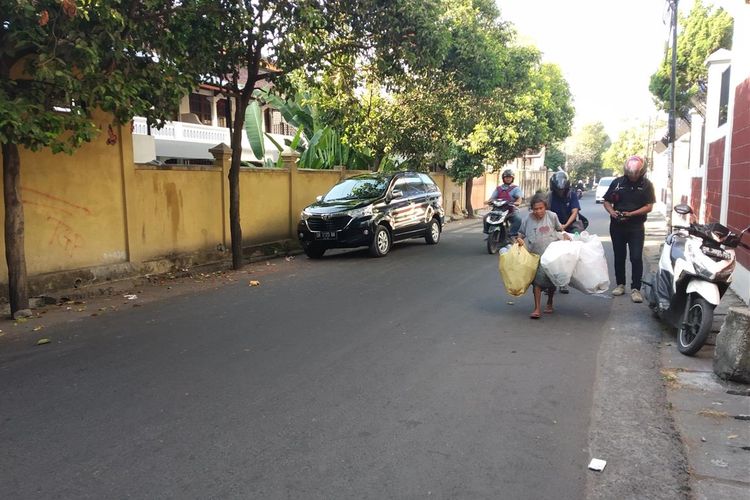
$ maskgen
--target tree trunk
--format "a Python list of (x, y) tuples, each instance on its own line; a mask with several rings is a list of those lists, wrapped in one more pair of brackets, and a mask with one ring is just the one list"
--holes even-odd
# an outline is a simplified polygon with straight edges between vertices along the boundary
[(471, 199), (473, 187), (473, 178), (469, 177), (466, 181), (466, 209), (469, 217), (474, 217), (474, 211), (472, 206)]
[(242, 135), (244, 131), (244, 115), (245, 107), (241, 105), (242, 99), (238, 97), (236, 105), (234, 125), (231, 141), (232, 155), (230, 168), (228, 176), (229, 184), (230, 205), (229, 209), (230, 213), (230, 226), (232, 257), (232, 268), (237, 271), (243, 267), (242, 230), (240, 216), (240, 185), (239, 178), (242, 150)]
[(24, 215), (20, 192), (20, 158), (17, 144), (2, 144), (5, 217), (5, 247), (9, 284), (9, 295), (11, 315), (20, 310), (29, 309), (29, 295), (24, 246)]

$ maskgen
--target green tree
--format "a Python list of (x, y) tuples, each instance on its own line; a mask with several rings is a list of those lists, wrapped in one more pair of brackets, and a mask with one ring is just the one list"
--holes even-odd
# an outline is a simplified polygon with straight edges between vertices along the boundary
[(265, 66), (275, 68), (284, 75), (298, 69), (310, 77), (335, 65), (350, 66), (356, 61), (365, 61), (383, 80), (396, 83), (404, 76), (406, 68), (416, 73), (441, 57), (442, 34), (439, 23), (439, 0), (415, 2), (407, 0), (380, 1), (368, 0), (353, 2), (345, 0), (195, 0), (211, 9), (211, 15), (196, 16), (189, 25), (201, 42), (205, 74), (211, 75), (210, 81), (231, 98), (234, 104), (233, 117), (230, 124), (232, 157), (229, 175), (230, 207), (230, 223), (233, 269), (242, 267), (242, 232), (240, 220), (240, 197), (239, 176), (245, 115), (256, 83), (265, 77), (261, 69)]
[(545, 164), (547, 168), (555, 171), (565, 166), (566, 156), (564, 149), (564, 145), (560, 143), (553, 143), (546, 145)]
[(137, 114), (148, 118), (150, 123), (155, 124), (168, 117), (184, 94), (198, 82), (190, 66), (193, 44), (184, 28), (183, 18), (192, 9), (186, 4), (152, 1), (126, 3), (110, 0), (83, 2), (72, 0), (39, 0), (33, 1), (3, 1), (0, 16), (0, 140), (2, 146), (5, 216), (5, 240), (11, 312), (15, 313), (28, 308), (28, 284), (24, 248), (24, 212), (20, 196), (21, 166), (19, 147), (35, 151), (49, 147), (53, 153), (72, 152), (99, 132), (92, 119), (92, 111), (100, 109), (113, 114), (115, 123), (125, 123)]
[[(704, 5), (701, 0), (696, 0), (687, 18), (681, 14), (678, 24), (681, 28), (677, 43), (676, 92), (676, 107), (678, 115), (687, 118), (689, 109), (696, 106), (702, 108), (705, 104), (705, 92), (701, 90), (707, 76), (706, 59), (710, 54), (721, 48), (731, 48), (733, 20), (723, 9)], [(670, 108), (671, 47), (667, 47), (665, 57), (661, 65), (651, 77), (649, 88), (657, 105), (667, 112)]]
[(613, 142), (602, 156), (602, 169), (612, 172), (620, 172), (627, 158), (633, 155), (639, 155), (646, 158), (648, 142), (649, 129), (648, 125), (639, 125), (628, 129), (622, 132), (614, 142)]
[(587, 177), (600, 177), (602, 170), (602, 156), (609, 147), (611, 143), (609, 136), (607, 135), (601, 122), (594, 122), (583, 126), (572, 138), (572, 152), (568, 157), (568, 172), (572, 178), (579, 179), (583, 179)]

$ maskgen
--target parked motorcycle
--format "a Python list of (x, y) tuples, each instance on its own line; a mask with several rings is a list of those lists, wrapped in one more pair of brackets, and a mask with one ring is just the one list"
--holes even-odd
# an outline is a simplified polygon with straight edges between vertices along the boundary
[[(719, 223), (701, 225), (691, 222), (689, 227), (675, 227), (667, 237), (661, 252), (657, 270), (651, 283), (644, 281), (647, 286), (646, 295), (649, 305), (658, 317), (678, 330), (678, 349), (682, 354), (691, 356), (698, 352), (705, 343), (711, 331), (714, 310), (729, 286), (735, 266), (735, 253), (733, 249), (739, 246), (750, 249), (741, 239), (750, 226), (737, 235)], [(690, 215), (694, 212), (688, 205), (680, 204), (673, 209), (680, 215)]]
[(490, 208), (486, 221), (489, 225), (489, 231), (487, 239), (487, 251), (491, 254), (495, 254), (503, 247), (510, 243), (509, 238), (510, 221), (509, 220), (513, 207), (507, 200), (493, 200), (489, 202)]

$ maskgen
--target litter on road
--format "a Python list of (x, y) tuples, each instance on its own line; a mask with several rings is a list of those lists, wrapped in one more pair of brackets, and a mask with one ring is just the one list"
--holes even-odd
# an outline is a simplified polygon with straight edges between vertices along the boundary
[(590, 462), (588, 466), (589, 469), (595, 471), (599, 471), (599, 472), (603, 471), (605, 467), (607, 462), (604, 460), (593, 458)]

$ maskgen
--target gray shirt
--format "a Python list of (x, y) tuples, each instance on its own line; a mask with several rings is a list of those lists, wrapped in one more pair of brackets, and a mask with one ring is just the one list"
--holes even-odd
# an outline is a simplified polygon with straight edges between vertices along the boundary
[(562, 226), (557, 216), (554, 212), (547, 210), (544, 216), (539, 220), (534, 217), (533, 213), (529, 213), (524, 219), (519, 230), (520, 235), (524, 238), (527, 249), (531, 252), (539, 255), (543, 254), (549, 244), (562, 238)]

